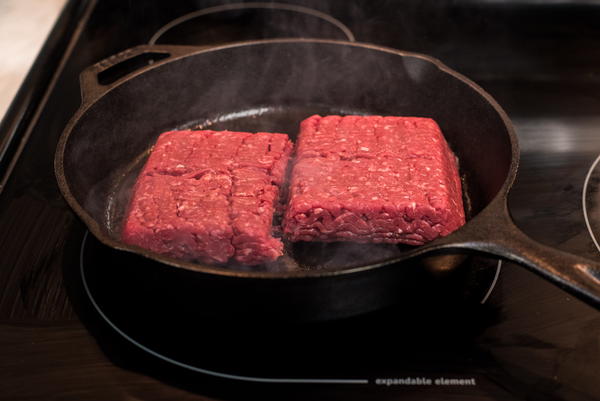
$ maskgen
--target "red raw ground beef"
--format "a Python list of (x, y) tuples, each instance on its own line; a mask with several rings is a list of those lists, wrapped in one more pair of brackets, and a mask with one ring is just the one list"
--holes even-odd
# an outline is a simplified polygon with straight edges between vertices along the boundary
[(293, 241), (349, 241), (421, 245), (438, 237), (447, 235), (465, 223), (460, 179), (456, 159), (435, 122), (430, 118), (363, 116), (322, 116), (315, 115), (303, 121), (297, 143), (297, 155), (291, 177), (289, 205), (284, 218), (284, 233)]
[(122, 240), (127, 243), (179, 259), (194, 260), (210, 263), (226, 263), (230, 258), (245, 264), (252, 265), (274, 260), (282, 255), (283, 243), (272, 235), (272, 222), (280, 185), (283, 181), (286, 167), (293, 145), (285, 134), (271, 133), (252, 133), (223, 131), (170, 131), (160, 136), (137, 180), (122, 232)]

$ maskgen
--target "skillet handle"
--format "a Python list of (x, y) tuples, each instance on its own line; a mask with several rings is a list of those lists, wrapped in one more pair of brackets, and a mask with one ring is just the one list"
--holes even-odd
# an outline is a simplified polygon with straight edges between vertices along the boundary
[(137, 71), (145, 70), (154, 66), (162, 64), (174, 58), (187, 55), (202, 48), (203, 47), (165, 45), (141, 45), (123, 51), (107, 58), (83, 70), (80, 75), (80, 82), (82, 101), (82, 106), (91, 103), (112, 88), (124, 78), (129, 76)]
[(469, 249), (493, 255), (519, 264), (531, 270), (557, 285), (578, 298), (597, 308), (600, 308), (600, 263), (592, 260), (562, 251), (535, 241), (520, 230), (511, 219), (505, 200), (486, 210), (471, 222), (462, 229), (456, 232), (457, 236), (449, 241), (442, 240), (445, 244), (440, 248), (451, 249)]

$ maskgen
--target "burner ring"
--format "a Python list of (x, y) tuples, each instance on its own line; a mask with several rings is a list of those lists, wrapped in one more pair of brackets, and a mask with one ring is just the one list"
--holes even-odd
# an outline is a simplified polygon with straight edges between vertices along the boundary
[[(592, 178), (597, 167), (600, 162), (600, 155), (598, 155), (591, 165), (586, 175), (583, 186), (582, 193), (582, 205), (584, 220), (589, 234), (596, 248), (600, 253), (600, 244), (594, 233), (594, 230), (592, 226), (592, 221), (589, 217), (589, 208), (587, 200), (589, 194), (588, 191), (591, 185), (598, 185), (598, 183), (589, 183), (593, 181)], [(600, 175), (599, 180), (600, 182)]]
[[(200, 353), (203, 358), (182, 357), (181, 351), (170, 349), (178, 346), (172, 345), (165, 345), (154, 338), (152, 333), (159, 331), (155, 324), (156, 316), (160, 317), (162, 312), (146, 303), (147, 298), (142, 299), (135, 296), (126, 303), (122, 302), (124, 298), (120, 295), (125, 287), (129, 294), (131, 288), (130, 281), (121, 279), (120, 273), (116, 275), (108, 273), (110, 280), (105, 277), (98, 282), (99, 277), (106, 276), (106, 261), (98, 262), (96, 256), (108, 254), (118, 258), (122, 257), (123, 253), (106, 247), (96, 240), (86, 231), (82, 240), (79, 258), (79, 274), (84, 293), (93, 310), (117, 335), (136, 348), (173, 366), (209, 376), (238, 381), (266, 383), (275, 383), (352, 384), (370, 384), (371, 378), (360, 376), (341, 377), (334, 374), (324, 376), (318, 375), (313, 376), (294, 373), (281, 377), (263, 372), (251, 372), (247, 367), (241, 371), (229, 371), (227, 365), (216, 365), (214, 356), (208, 357), (209, 364), (204, 366), (206, 354)], [(501, 264), (500, 259), (494, 267), (490, 264), (488, 272), (494, 276), (480, 304), (485, 304), (498, 280)], [(226, 359), (218, 346), (217, 360)], [(241, 327), (235, 326), (236, 330), (226, 327), (224, 333), (238, 331)], [(167, 333), (177, 332), (166, 322)], [(190, 343), (183, 340), (178, 333), (177, 337), (184, 345)], [(108, 294), (98, 289), (111, 287)], [(162, 303), (160, 293), (156, 293), (156, 298)], [(184, 351), (186, 356), (190, 347), (184, 346)], [(241, 328), (244, 333), (248, 328), (242, 325)], [(291, 330), (295, 331), (299, 328), (291, 325)], [(202, 321), (200, 325), (204, 329), (206, 322)], [(164, 339), (159, 332), (159, 340)], [(284, 334), (281, 338), (288, 338)], [(109, 256), (108, 265), (111, 265)], [(103, 338), (97, 338), (100, 342)]]
[(337, 27), (346, 37), (348, 41), (352, 42), (356, 41), (354, 34), (347, 26), (337, 19), (325, 13), (311, 8), (289, 4), (279, 3), (250, 2), (248, 3), (238, 3), (222, 5), (201, 9), (184, 15), (173, 20), (162, 27), (150, 38), (148, 44), (153, 45), (159, 40), (161, 36), (176, 26), (195, 18), (211, 14), (228, 11), (250, 9), (261, 9), (290, 11), (304, 14), (319, 18)]
[(480, 304), (482, 304), (486, 303), (493, 291), (497, 283), (501, 270), (502, 264), (502, 260), (500, 259), (499, 258), (496, 268), (495, 274), (493, 279), (488, 290), (480, 302)]

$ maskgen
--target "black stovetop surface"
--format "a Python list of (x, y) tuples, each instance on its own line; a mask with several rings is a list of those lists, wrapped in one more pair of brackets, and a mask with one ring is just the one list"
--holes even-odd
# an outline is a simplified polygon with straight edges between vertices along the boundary
[[(176, 361), (191, 357), (195, 367), (246, 376), (368, 380), (367, 384), (252, 384), (215, 377), (162, 360), (135, 346), (112, 327), (95, 310), (81, 282), (80, 255), (87, 231), (60, 196), (54, 177), (53, 158), (58, 137), (80, 103), (78, 75), (83, 68), (124, 49), (149, 42), (155, 33), (168, 22), (194, 11), (231, 2), (216, 1), (124, 2), (107, 0), (100, 2), (70, 2), (17, 99), (0, 127), (0, 248), (3, 254), (0, 269), (0, 333), (19, 351), (11, 355), (3, 345), (1, 367), (11, 378), (0, 386), (7, 399), (37, 399), (50, 390), (65, 399), (128, 399), (139, 395), (138, 386), (145, 385), (144, 399), (258, 398), (274, 394), (289, 398), (380, 399), (482, 399), (591, 400), (600, 398), (600, 313), (519, 266), (504, 262), (499, 279), (485, 304), (419, 305), (407, 304), (365, 317), (298, 327), (256, 327), (209, 321), (193, 316), (199, 334), (195, 349), (183, 358), (184, 349), (162, 345)], [(585, 177), (600, 150), (600, 6), (590, 2), (480, 1), (430, 1), (284, 1), (288, 6), (252, 4), (253, 10), (236, 9), (198, 17), (159, 36), (157, 43), (209, 45), (226, 41), (278, 36), (302, 36), (348, 38), (348, 31), (358, 40), (432, 55), (475, 81), (495, 97), (514, 122), (522, 149), (519, 175), (510, 195), (510, 210), (519, 227), (540, 242), (594, 259), (600, 259), (585, 224), (581, 198)], [(87, 236), (83, 254), (98, 267), (116, 255)], [(463, 385), (433, 385), (401, 384), (399, 378), (464, 378)], [(86, 340), (91, 334), (103, 350), (92, 357), (67, 359), (75, 343), (84, 355), (94, 343)], [(65, 375), (72, 374), (77, 392), (68, 390), (73, 383), (46, 371), (50, 359), (57, 359)], [(309, 7), (333, 17), (347, 27), (347, 31), (333, 22), (290, 6)], [(145, 379), (123, 378), (111, 370), (140, 372)], [(35, 348), (35, 340), (48, 345), (48, 355)], [(73, 340), (72, 332), (81, 329), (81, 340)], [(278, 341), (259, 341), (270, 335)], [(135, 329), (136, 316), (128, 324)]]

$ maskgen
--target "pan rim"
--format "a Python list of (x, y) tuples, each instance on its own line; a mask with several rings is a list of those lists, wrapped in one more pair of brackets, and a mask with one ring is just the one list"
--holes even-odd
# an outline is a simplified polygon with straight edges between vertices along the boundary
[(491, 95), (469, 78), (452, 69), (436, 58), (424, 54), (396, 49), (369, 43), (327, 39), (292, 38), (236, 42), (213, 47), (143, 45), (132, 48), (148, 50), (168, 48), (184, 48), (190, 50), (186, 54), (174, 56), (141, 69), (121, 78), (109, 86), (105, 92), (88, 102), (83, 98), (79, 108), (70, 119), (60, 137), (57, 145), (54, 162), (55, 174), (60, 191), (69, 205), (82, 220), (92, 234), (104, 244), (118, 250), (134, 253), (156, 262), (192, 272), (235, 278), (262, 279), (276, 280), (283, 279), (310, 279), (362, 273), (384, 266), (390, 266), (411, 258), (435, 251), (452, 244), (452, 239), (463, 227), (444, 238), (445, 246), (439, 246), (438, 239), (409, 251), (398, 257), (372, 264), (337, 270), (304, 270), (280, 272), (256, 271), (239, 271), (196, 263), (182, 261), (155, 253), (136, 246), (127, 245), (113, 239), (103, 233), (97, 221), (93, 219), (72, 195), (64, 171), (64, 152), (72, 131), (83, 115), (101, 99), (108, 95), (116, 88), (146, 72), (185, 58), (202, 54), (235, 48), (276, 44), (320, 44), (359, 47), (403, 57), (411, 57), (421, 59), (430, 63), (443, 72), (467, 85), (487, 101), (500, 117), (506, 129), (511, 148), (511, 162), (505, 180), (495, 196), (475, 217), (500, 202), (506, 204), (507, 195), (516, 177), (520, 155), (518, 141), (514, 127), (506, 112)]

